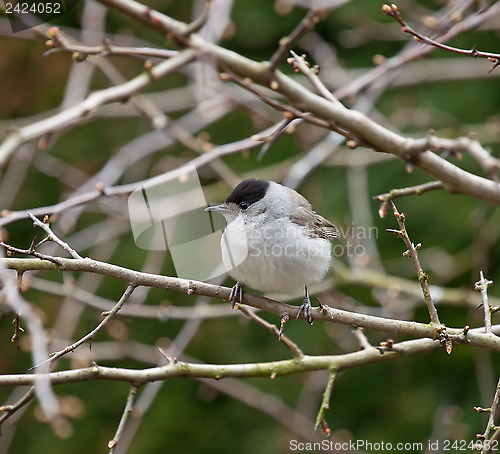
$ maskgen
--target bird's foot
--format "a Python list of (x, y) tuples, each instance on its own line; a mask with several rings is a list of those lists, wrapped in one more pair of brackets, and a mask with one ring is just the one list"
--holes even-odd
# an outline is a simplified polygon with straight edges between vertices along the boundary
[(236, 284), (232, 287), (231, 292), (229, 296), (229, 301), (231, 302), (233, 310), (235, 308), (235, 304), (237, 303), (241, 304), (242, 302), (244, 290), (244, 284), (240, 282), (236, 282)]
[(312, 306), (307, 286), (305, 286), (305, 293), (306, 295), (301, 306), (300, 306), (296, 317), (297, 319), (299, 318), (302, 311), (303, 311), (305, 318), (309, 324), (310, 325), (314, 324), (313, 323), (312, 312)]

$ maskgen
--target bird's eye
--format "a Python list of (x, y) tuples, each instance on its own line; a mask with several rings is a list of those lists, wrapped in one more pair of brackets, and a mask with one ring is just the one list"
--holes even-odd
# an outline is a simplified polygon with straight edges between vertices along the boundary
[(239, 205), (240, 209), (245, 210), (249, 207), (249, 204), (246, 202), (243, 202), (239, 203)]

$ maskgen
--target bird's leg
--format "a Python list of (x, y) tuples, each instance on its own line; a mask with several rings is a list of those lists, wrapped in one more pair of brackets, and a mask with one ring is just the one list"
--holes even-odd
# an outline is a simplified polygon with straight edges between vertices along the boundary
[(305, 297), (302, 304), (299, 308), (296, 319), (297, 318), (298, 319), (302, 310), (304, 313), (304, 315), (308, 323), (311, 325), (313, 324), (313, 320), (311, 312), (312, 306), (309, 294), (307, 285), (305, 285)]
[(234, 308), (236, 303), (242, 303), (243, 296), (244, 290), (244, 284), (241, 282), (236, 282), (236, 284), (232, 287), (229, 299), (232, 305), (233, 310)]

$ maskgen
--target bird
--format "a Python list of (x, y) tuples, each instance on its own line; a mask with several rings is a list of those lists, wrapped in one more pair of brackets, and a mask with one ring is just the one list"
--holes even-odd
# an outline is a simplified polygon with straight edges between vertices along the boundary
[(308, 324), (313, 325), (312, 306), (307, 285), (323, 280), (330, 268), (332, 257), (330, 242), (340, 237), (339, 231), (335, 225), (315, 212), (307, 199), (294, 190), (273, 181), (250, 178), (239, 183), (226, 198), (224, 203), (207, 207), (205, 211), (223, 214), (227, 224), (220, 241), (222, 261), (228, 273), (236, 282), (231, 291), (229, 299), (234, 307), (237, 302), (241, 303), (245, 285), (265, 293), (294, 294), (303, 287), (305, 291), (305, 297), (298, 311), (296, 319), (303, 312)]

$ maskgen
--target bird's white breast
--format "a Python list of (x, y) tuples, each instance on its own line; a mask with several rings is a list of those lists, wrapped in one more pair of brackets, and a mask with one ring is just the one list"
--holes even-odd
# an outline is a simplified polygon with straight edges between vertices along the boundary
[(320, 238), (311, 238), (304, 228), (282, 218), (271, 220), (267, 219), (264, 227), (263, 223), (245, 220), (241, 215), (229, 223), (222, 236), (221, 242), (222, 258), (228, 272), (233, 278), (255, 289), (267, 292), (290, 294), (301, 288), (306, 284), (323, 279), (330, 267), (331, 257), (331, 246), (328, 240)]

